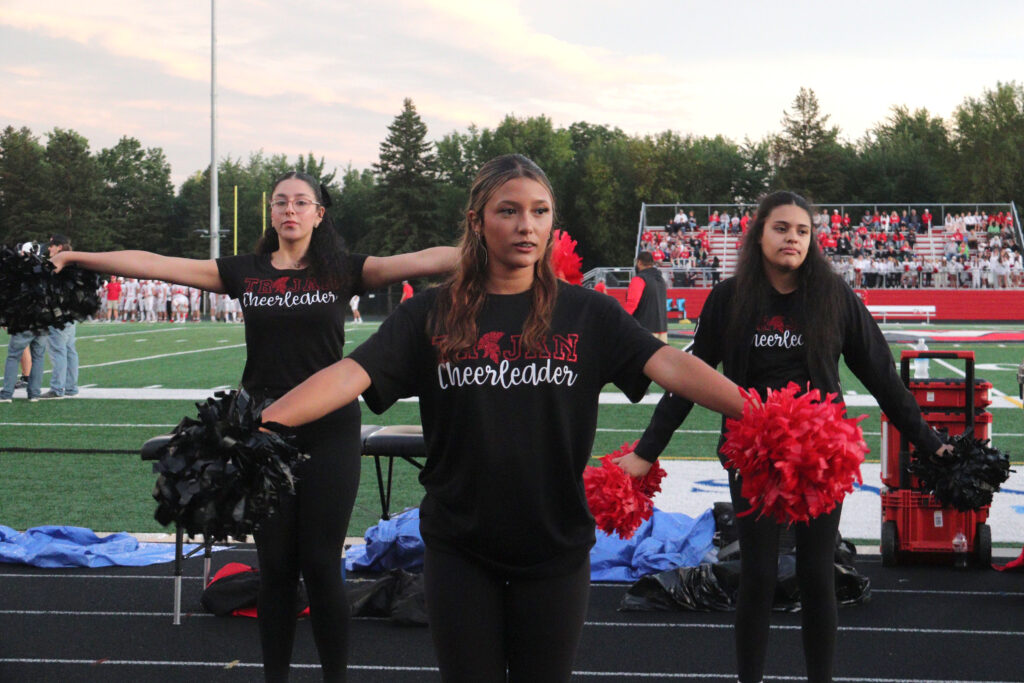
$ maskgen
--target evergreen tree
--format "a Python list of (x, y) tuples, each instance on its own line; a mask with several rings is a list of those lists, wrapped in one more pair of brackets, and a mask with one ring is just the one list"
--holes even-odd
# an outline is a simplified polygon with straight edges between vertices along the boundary
[(828, 124), (829, 116), (821, 113), (817, 98), (813, 90), (802, 87), (793, 102), (792, 114), (784, 110), (782, 123), (783, 131), (771, 141), (776, 171), (776, 185), (783, 189), (791, 189), (819, 202), (845, 201), (844, 173), (851, 154), (838, 142), (839, 128)]
[(417, 112), (411, 99), (405, 98), (401, 112), (388, 127), (388, 137), (381, 143), (379, 161), (373, 165), (377, 178), (377, 215), (372, 218), (370, 232), (363, 237), (358, 246), (361, 251), (384, 255), (417, 250), (451, 242), (454, 236), (454, 228), (441, 225), (438, 213), (437, 190), (437, 164), (433, 143), (426, 140), (427, 128)]

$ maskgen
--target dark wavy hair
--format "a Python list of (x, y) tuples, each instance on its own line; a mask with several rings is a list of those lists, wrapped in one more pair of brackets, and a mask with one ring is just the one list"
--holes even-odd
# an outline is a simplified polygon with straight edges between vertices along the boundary
[[(298, 171), (290, 171), (275, 179), (271, 191), (271, 197), (279, 184), (290, 179), (299, 179), (307, 184), (316, 201), (325, 208), (324, 216), (320, 224), (313, 230), (310, 244), (304, 257), (308, 264), (308, 274), (323, 286), (335, 291), (346, 291), (353, 279), (348, 267), (348, 251), (343, 239), (335, 228), (327, 210), (331, 205), (331, 199), (325, 187), (309, 174)], [(275, 228), (271, 225), (257, 243), (255, 250), (257, 254), (271, 254), (280, 248), (279, 236)]]
[[(771, 299), (774, 290), (765, 271), (761, 242), (767, 220), (772, 211), (779, 206), (795, 205), (807, 212), (809, 221), (814, 214), (811, 204), (801, 195), (787, 191), (776, 191), (763, 197), (743, 242), (735, 272), (736, 284), (733, 311), (727, 327), (728, 337), (736, 350), (748, 342), (759, 320), (768, 313)], [(821, 367), (827, 362), (834, 344), (840, 335), (839, 321), (844, 283), (821, 252), (816, 237), (812, 234), (805, 259), (797, 271), (797, 289), (795, 294), (803, 314), (802, 324), (809, 363), (812, 367)]]
[[(527, 178), (542, 184), (551, 196), (553, 223), (555, 214), (554, 193), (546, 174), (531, 159), (519, 154), (508, 154), (491, 159), (480, 168), (472, 186), (462, 222), (462, 236), (458, 247), (460, 257), (454, 273), (442, 287), (428, 325), (434, 335), (446, 335), (439, 347), (440, 357), (453, 357), (455, 353), (473, 347), (477, 342), (477, 319), (486, 299), (487, 271), (487, 249), (483, 235), (472, 229), (468, 217), (470, 210), (482, 220), (486, 204), (497, 190), (508, 181), (518, 178)], [(525, 349), (536, 352), (543, 351), (545, 337), (549, 329), (557, 292), (557, 281), (551, 263), (552, 228), (543, 257), (535, 264), (531, 308), (523, 327), (522, 344)]]

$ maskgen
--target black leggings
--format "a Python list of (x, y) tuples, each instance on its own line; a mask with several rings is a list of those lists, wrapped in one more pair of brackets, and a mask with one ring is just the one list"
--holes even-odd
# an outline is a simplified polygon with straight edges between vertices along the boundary
[(462, 557), (426, 548), (424, 564), (424, 587), (430, 629), (443, 681), (447, 683), (561, 683), (569, 681), (588, 603), (590, 571), (589, 556), (571, 574), (548, 578), (530, 579), (505, 577)]
[(342, 575), (341, 558), (344, 540), (359, 483), (361, 449), (359, 405), (354, 403), (299, 429), (300, 444), (312, 457), (297, 467), (297, 493), (283, 501), (278, 511), (267, 520), (255, 534), (261, 577), (258, 599), (258, 610), (265, 679), (269, 681), (287, 681), (296, 625), (296, 595), (300, 572), (304, 580), (310, 604), (310, 619), (325, 681), (345, 680), (348, 650), (349, 608)]
[[(809, 523), (794, 523), (796, 547), (796, 570), (801, 599), (802, 636), (808, 681), (815, 683), (831, 681), (835, 649), (837, 622), (837, 603), (834, 586), (834, 556), (841, 510), (840, 504), (831, 513), (812, 519)], [(737, 518), (741, 556), (741, 575), (737, 602), (735, 637), (739, 680), (744, 683), (762, 681), (770, 627), (770, 616), (778, 573), (778, 549), (781, 526), (769, 517), (757, 518), (758, 512)], [(750, 503), (740, 494), (741, 484), (735, 470), (729, 469), (730, 496), (736, 513), (750, 509)]]

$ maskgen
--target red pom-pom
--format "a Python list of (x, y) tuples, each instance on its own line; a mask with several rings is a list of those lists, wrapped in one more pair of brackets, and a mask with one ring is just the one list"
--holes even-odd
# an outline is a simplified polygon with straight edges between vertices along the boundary
[(582, 283), (583, 275), (581, 268), (583, 259), (574, 251), (578, 241), (571, 239), (567, 232), (555, 229), (553, 237), (551, 263), (555, 276), (571, 284), (578, 285)]
[(751, 503), (752, 509), (743, 514), (760, 510), (759, 516), (767, 515), (782, 523), (805, 521), (829, 512), (852, 490), (854, 481), (861, 483), (860, 465), (868, 449), (858, 423), (866, 417), (846, 418), (844, 404), (832, 402), (836, 394), (827, 394), (823, 402), (817, 388), (799, 395), (800, 387), (791, 381), (783, 390), (767, 390), (767, 399), (763, 401), (756, 391), (739, 389), (746, 400), (742, 420), (728, 419), (726, 439), (721, 451), (728, 459), (726, 466), (738, 469), (742, 479), (741, 493)]
[(598, 528), (608, 534), (616, 533), (624, 540), (631, 538), (639, 526), (653, 514), (652, 496), (661, 490), (660, 483), (666, 472), (656, 461), (644, 477), (632, 478), (612, 460), (634, 451), (635, 441), (632, 445), (627, 443), (617, 450), (600, 458), (600, 466), (586, 468), (583, 475), (584, 486), (588, 504)]

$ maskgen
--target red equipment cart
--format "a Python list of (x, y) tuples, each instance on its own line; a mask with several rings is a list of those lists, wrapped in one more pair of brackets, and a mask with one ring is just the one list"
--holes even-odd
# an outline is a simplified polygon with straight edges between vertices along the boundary
[[(972, 554), (983, 567), (991, 564), (991, 528), (985, 523), (991, 506), (987, 505), (978, 510), (962, 512), (942, 504), (930, 495), (919, 490), (920, 484), (908, 469), (913, 450), (905, 436), (898, 433), (883, 413), (881, 450), (882, 506), (881, 550), (883, 566), (895, 566), (903, 556), (915, 553), (947, 561), (954, 557), (961, 561)], [(975, 408), (989, 405), (991, 384), (974, 378), (974, 351), (918, 351), (906, 350), (901, 352), (901, 377), (923, 408), (923, 417), (930, 425), (947, 428), (951, 434), (972, 432), (977, 439), (989, 439), (991, 435), (992, 414)], [(910, 361), (919, 358), (959, 359), (965, 362), (965, 380), (910, 380)]]

